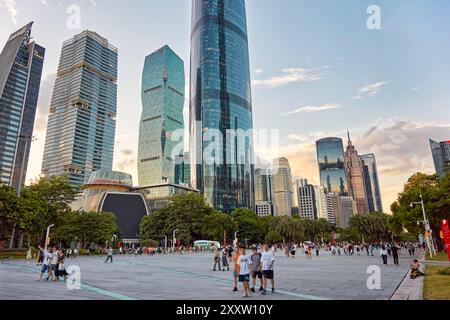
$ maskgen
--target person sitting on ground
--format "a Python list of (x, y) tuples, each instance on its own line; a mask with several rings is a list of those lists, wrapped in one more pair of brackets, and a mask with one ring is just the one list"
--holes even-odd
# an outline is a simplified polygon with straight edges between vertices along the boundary
[(417, 259), (414, 259), (413, 264), (411, 264), (411, 279), (414, 279), (418, 277), (426, 275), (421, 271), (421, 265)]

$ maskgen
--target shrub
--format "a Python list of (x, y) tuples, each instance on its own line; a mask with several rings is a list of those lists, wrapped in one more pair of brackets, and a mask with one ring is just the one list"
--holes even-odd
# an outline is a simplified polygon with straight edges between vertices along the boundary
[(448, 268), (441, 269), (437, 272), (439, 275), (443, 275), (450, 276), (450, 267), (446, 267)]

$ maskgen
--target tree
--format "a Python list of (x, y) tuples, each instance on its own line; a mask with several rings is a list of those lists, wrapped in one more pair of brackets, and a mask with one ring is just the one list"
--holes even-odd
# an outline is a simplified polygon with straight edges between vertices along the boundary
[(17, 203), (18, 199), (16, 191), (12, 188), (3, 184), (0, 184), (0, 242), (7, 239), (11, 232), (13, 227), (12, 219), (12, 215), (16, 208)]
[(230, 216), (218, 211), (214, 211), (210, 216), (205, 217), (205, 221), (204, 225), (203, 234), (208, 237), (209, 240), (221, 241), (224, 237), (224, 231), (226, 231), (228, 235), (232, 234), (234, 230), (233, 226), (233, 222)]
[(251, 243), (258, 243), (263, 241), (265, 236), (264, 230), (260, 218), (255, 212), (249, 209), (239, 208), (235, 210), (231, 214), (235, 228), (240, 232), (238, 238), (243, 242), (246, 240)]
[(271, 231), (266, 235), (265, 239), (265, 243), (268, 244), (274, 244), (279, 243), (283, 241), (283, 237), (277, 232), (275, 231)]
[(287, 242), (297, 241), (301, 239), (304, 235), (304, 227), (299, 220), (288, 216), (278, 216), (274, 217), (271, 223), (271, 231), (275, 231), (281, 235), (285, 240)]

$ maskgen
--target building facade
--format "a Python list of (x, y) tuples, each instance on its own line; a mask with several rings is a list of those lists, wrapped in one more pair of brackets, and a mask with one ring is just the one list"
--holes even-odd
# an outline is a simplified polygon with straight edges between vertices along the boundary
[(325, 219), (329, 221), (330, 221), (330, 218), (328, 212), (327, 197), (324, 186), (315, 186), (314, 189), (315, 199), (315, 203), (317, 214), (317, 218), (320, 219)]
[(356, 213), (361, 214), (365, 214), (369, 213), (369, 209), (368, 200), (365, 177), (364, 172), (364, 163), (361, 157), (353, 145), (350, 138), (350, 134), (348, 134), (348, 144), (344, 159), (346, 173), (349, 186), (349, 194), (356, 202)]
[(450, 140), (448, 141), (437, 142), (430, 139), (430, 145), (432, 153), (436, 174), (441, 178), (450, 173)]
[(0, 139), (0, 182), (11, 186), (20, 191), (25, 182), (33, 133), (34, 124), (40, 86), (45, 53), (45, 49), (31, 40), (32, 22), (10, 35), (8, 40), (0, 55), (0, 135), (3, 139)]
[(50, 109), (42, 168), (42, 173), (46, 176), (55, 176), (68, 175), (70, 182), (73, 186), (81, 186), (87, 182), (92, 172), (102, 170), (111, 171), (113, 163), (117, 105), (117, 71), (118, 51), (104, 38), (92, 31), (85, 31), (63, 43), (62, 51)]
[(200, 190), (209, 204), (225, 213), (240, 207), (255, 208), (254, 191), (254, 157), (251, 89), (245, 0), (192, 0), (191, 56), (190, 107), (190, 131), (191, 177), (194, 187)]
[(288, 216), (292, 215), (293, 199), (294, 195), (292, 185), (292, 177), (291, 170), (288, 159), (284, 158), (274, 159), (273, 186), (274, 184), (274, 201), (276, 209), (276, 216)]
[(364, 163), (364, 173), (368, 203), (369, 208), (369, 212), (383, 212), (382, 200), (381, 195), (379, 179), (376, 158), (374, 154), (366, 154), (361, 156)]
[(330, 138), (325, 138), (317, 141), (316, 146), (320, 178), (320, 184), (325, 187), (327, 193), (333, 192), (344, 196), (348, 194), (348, 186), (344, 163), (344, 152), (342, 139), (332, 137)]
[(273, 206), (274, 205), (266, 201), (257, 201), (255, 205), (256, 209), (256, 212), (259, 217), (272, 216), (274, 215)]
[(142, 112), (139, 135), (138, 168), (139, 185), (146, 185), (157, 184), (166, 182), (175, 183), (175, 159), (183, 150), (184, 121), (183, 116), (183, 111), (185, 91), (185, 81), (184, 62), (167, 45), (146, 57), (142, 80)]
[(318, 216), (316, 204), (316, 200), (315, 189), (313, 185), (309, 184), (306, 179), (301, 179), (296, 181), (296, 189), (298, 201), (298, 206), (300, 217), (304, 219), (317, 220)]

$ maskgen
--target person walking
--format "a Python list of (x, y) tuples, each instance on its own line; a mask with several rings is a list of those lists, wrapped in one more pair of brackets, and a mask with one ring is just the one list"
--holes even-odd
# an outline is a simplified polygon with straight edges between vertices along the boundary
[(239, 275), (238, 260), (240, 256), (239, 248), (237, 246), (234, 251), (235, 251), (235, 253), (233, 257), (234, 268), (233, 269), (233, 286), (234, 284), (233, 292), (237, 292), (238, 290), (237, 286), (239, 277)]
[(272, 293), (276, 292), (275, 291), (274, 270), (275, 257), (272, 252), (269, 251), (269, 247), (268, 245), (264, 245), (264, 250), (262, 254), (261, 255), (261, 266), (263, 277), (263, 289), (261, 293), (262, 295), (266, 295), (267, 293), (267, 281), (270, 280), (271, 282)]
[(399, 266), (399, 255), (398, 250), (399, 250), (398, 246), (394, 243), (391, 249), (392, 251), (392, 255), (394, 263), (397, 266)]
[(316, 256), (319, 257), (320, 250), (320, 246), (319, 243), (317, 243), (315, 244)]
[(226, 271), (225, 269), (226, 267), (228, 272), (229, 270), (229, 265), (227, 255), (227, 250), (225, 246), (222, 250), (222, 271)]
[(220, 253), (217, 247), (214, 246), (212, 249), (213, 250), (214, 258), (214, 264), (213, 271), (216, 271), (216, 266), (218, 266), (218, 270), (221, 271), (221, 264)]
[(239, 282), (243, 282), (244, 293), (242, 297), (242, 298), (246, 298), (251, 296), (250, 287), (249, 285), (250, 281), (251, 265), (251, 261), (250, 257), (246, 255), (246, 247), (242, 246), (240, 250), (241, 254), (238, 259), (238, 264)]
[(113, 251), (112, 247), (109, 247), (107, 251), (107, 259), (105, 261), (106, 264), (110, 259), (111, 263), (113, 263)]
[(47, 278), (48, 281), (51, 277), (51, 280), (55, 281), (58, 279), (56, 278), (58, 259), (59, 257), (58, 252), (58, 248), (56, 247), (54, 247), (51, 252), (51, 259), (49, 272)]
[(385, 245), (383, 244), (382, 243), (380, 251), (380, 255), (382, 258), (383, 264), (386, 265), (387, 265), (388, 257), (388, 253)]
[(255, 292), (256, 280), (258, 278), (260, 282), (260, 286), (259, 291), (263, 291), (263, 279), (261, 265), (261, 253), (258, 253), (258, 249), (255, 247), (252, 249), (253, 253), (251, 256), (252, 270), (252, 286), (251, 290), (253, 293)]

